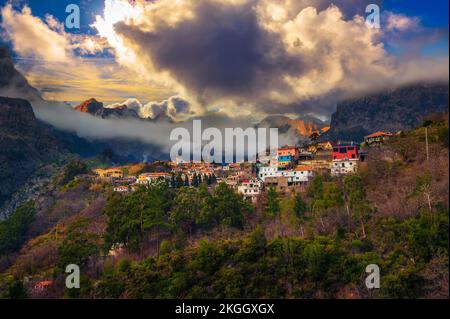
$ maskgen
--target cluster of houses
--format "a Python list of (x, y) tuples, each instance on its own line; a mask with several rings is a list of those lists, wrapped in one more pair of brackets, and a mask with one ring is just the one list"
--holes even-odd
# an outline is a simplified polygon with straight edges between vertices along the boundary
[(111, 181), (114, 191), (123, 193), (133, 191), (143, 185), (151, 185), (158, 182), (166, 182), (169, 186), (182, 185), (198, 186), (201, 182), (211, 184), (226, 183), (244, 197), (253, 201), (257, 201), (264, 188), (273, 187), (281, 192), (304, 189), (316, 174), (321, 174), (327, 172), (334, 176), (356, 173), (361, 162), (365, 160), (366, 152), (362, 151), (361, 147), (371, 147), (378, 146), (394, 135), (386, 132), (377, 132), (365, 137), (363, 144), (321, 142), (305, 147), (287, 146), (280, 148), (275, 152), (269, 152), (259, 155), (256, 163), (243, 162), (224, 165), (202, 162), (169, 162), (165, 171), (143, 173), (136, 176), (124, 176), (124, 170), (118, 168), (94, 170), (99, 179)]

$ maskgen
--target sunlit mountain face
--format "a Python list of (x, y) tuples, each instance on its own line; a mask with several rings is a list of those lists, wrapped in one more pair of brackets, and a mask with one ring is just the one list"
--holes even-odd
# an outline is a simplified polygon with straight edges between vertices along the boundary
[(437, 1), (430, 7), (416, 2), (386, 1), (376, 3), (380, 11), (379, 28), (367, 26), (370, 13), (366, 13), (367, 1), (212, 0), (180, 0), (132, 1), (124, 0), (30, 1), (1, 1), (1, 15), (2, 43), (12, 51), (16, 66), (47, 100), (68, 101), (74, 106), (93, 97), (108, 105), (124, 105), (128, 99), (137, 100), (137, 111), (144, 113), (157, 112), (156, 105), (175, 97), (186, 101), (190, 107), (172, 110), (172, 116), (183, 119), (212, 112), (232, 117), (242, 116), (261, 119), (271, 114), (291, 114), (293, 119), (298, 115), (311, 114), (328, 119), (340, 100), (371, 91), (417, 82), (448, 79), (448, 1)]

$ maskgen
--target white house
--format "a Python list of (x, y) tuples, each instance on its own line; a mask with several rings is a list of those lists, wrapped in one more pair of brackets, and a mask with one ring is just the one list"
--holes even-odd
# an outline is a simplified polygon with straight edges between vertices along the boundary
[(127, 186), (117, 186), (112, 189), (116, 192), (122, 193), (129, 192), (129, 187)]
[(257, 179), (253, 179), (249, 180), (244, 180), (240, 186), (238, 188), (238, 193), (242, 195), (247, 198), (252, 197), (256, 197), (260, 195), (262, 190), (263, 185), (261, 181)]
[(260, 167), (258, 175), (259, 179), (263, 181), (264, 182), (266, 177), (275, 177), (279, 176), (278, 173), (278, 167), (276, 166), (262, 166), (264, 167)]
[(278, 167), (274, 167), (270, 166), (266, 167), (261, 167), (258, 176), (264, 183), (266, 178), (271, 178), (286, 177), (288, 184), (292, 185), (299, 184), (307, 183), (313, 176), (313, 168), (309, 166), (304, 165), (300, 165), (293, 169), (289, 170), (278, 170)]
[(331, 170), (331, 174), (334, 176), (344, 175), (354, 173), (357, 171), (359, 159), (346, 159), (344, 160), (333, 160)]

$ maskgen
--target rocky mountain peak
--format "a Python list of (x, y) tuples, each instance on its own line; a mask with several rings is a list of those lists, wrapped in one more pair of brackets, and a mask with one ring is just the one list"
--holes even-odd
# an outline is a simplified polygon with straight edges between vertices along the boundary
[(103, 111), (104, 108), (103, 103), (99, 102), (94, 98), (89, 99), (83, 102), (79, 105), (75, 107), (75, 111), (76, 110), (80, 112), (87, 113), (94, 115), (97, 115), (98, 113)]

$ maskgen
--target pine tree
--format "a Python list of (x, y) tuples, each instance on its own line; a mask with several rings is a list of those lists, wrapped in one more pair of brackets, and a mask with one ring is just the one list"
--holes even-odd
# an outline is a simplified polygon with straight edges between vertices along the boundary
[(274, 187), (271, 187), (268, 192), (268, 201), (267, 206), (265, 212), (266, 213), (268, 217), (273, 217), (279, 214), (280, 210), (279, 199), (278, 193), (276, 191)]

